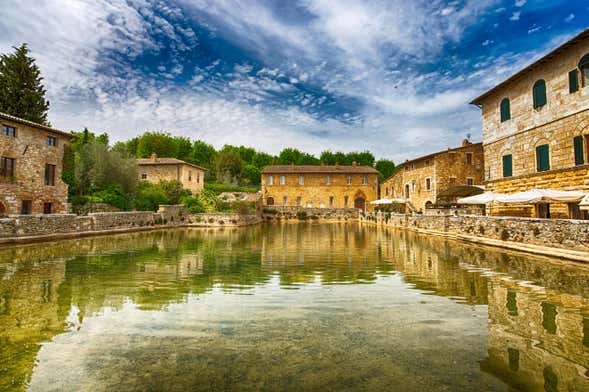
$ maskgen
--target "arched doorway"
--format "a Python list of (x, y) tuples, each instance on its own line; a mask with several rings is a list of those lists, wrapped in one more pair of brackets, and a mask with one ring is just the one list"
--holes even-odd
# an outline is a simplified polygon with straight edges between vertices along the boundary
[(364, 210), (366, 205), (366, 201), (365, 199), (361, 197), (357, 197), (354, 201), (354, 208), (359, 209), (361, 209), (363, 212)]
[(269, 206), (273, 206), (274, 204), (274, 198), (272, 197), (268, 197), (267, 200), (267, 205)]
[(433, 208), (433, 203), (430, 201), (426, 201), (425, 206), (426, 209), (430, 209)]

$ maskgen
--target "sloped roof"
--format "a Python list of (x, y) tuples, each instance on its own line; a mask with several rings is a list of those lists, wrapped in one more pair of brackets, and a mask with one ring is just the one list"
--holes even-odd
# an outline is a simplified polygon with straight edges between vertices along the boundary
[(564, 50), (572, 46), (589, 38), (589, 29), (587, 29), (576, 36), (550, 52), (526, 67), (514, 74), (510, 77), (492, 88), (470, 102), (471, 104), (478, 105), (482, 104), (482, 100), (484, 99), (499, 89), (512, 82), (546, 62), (550, 60), (555, 56)]
[(207, 169), (203, 167), (196, 165), (174, 158), (158, 158), (154, 161), (150, 158), (141, 158), (137, 159), (137, 163), (139, 166), (148, 165), (175, 165), (182, 164), (194, 167), (201, 170), (206, 171)]
[(74, 136), (70, 133), (59, 130), (37, 123), (8, 114), (0, 112), (0, 119), (16, 122), (25, 125), (42, 130), (47, 131), (61, 135), (70, 138)]
[(336, 166), (328, 165), (271, 165), (265, 167), (261, 173), (269, 174), (310, 173), (328, 173), (335, 174), (339, 173), (346, 174), (380, 174), (377, 170), (368, 166), (356, 166), (352, 165), (350, 166), (334, 165)]

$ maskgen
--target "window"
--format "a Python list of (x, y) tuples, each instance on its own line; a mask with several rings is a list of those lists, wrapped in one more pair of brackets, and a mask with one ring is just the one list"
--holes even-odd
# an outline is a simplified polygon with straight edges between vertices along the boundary
[(571, 71), (570, 71), (568, 75), (569, 81), (569, 93), (573, 93), (578, 91), (579, 89), (578, 70), (576, 69)]
[(188, 181), (192, 181), (192, 171), (189, 170), (188, 175)]
[(197, 172), (197, 178), (196, 182), (199, 183), (200, 183), (200, 174), (201, 173)]
[(367, 177), (368, 176), (363, 176), (362, 179), (362, 183), (363, 185), (367, 185), (368, 184)]
[(473, 186), (474, 184), (474, 179), (469, 177), (468, 179), (467, 177), (467, 185), (469, 186)]
[(286, 206), (287, 204), (287, 200), (288, 202), (287, 196), (283, 196), (282, 202), (283, 206)]
[(511, 118), (510, 109), (510, 102), (508, 98), (505, 98), (501, 101), (500, 106), (500, 114), (501, 122), (505, 122)]
[(504, 178), (513, 176), (512, 175), (512, 155), (510, 154), (502, 157), (503, 171), (503, 176)]
[(284, 175), (283, 175), (279, 177), (279, 181), (280, 185), (285, 185), (286, 182), (285, 177)]
[(267, 177), (267, 185), (273, 185), (273, 175), (272, 177), (271, 175)]
[(144, 180), (148, 179), (147, 178), (147, 174), (146, 173), (142, 173), (141, 175), (141, 179)]
[(517, 372), (519, 369), (519, 361), (520, 353), (518, 349), (512, 348), (508, 348), (508, 357), (509, 367), (511, 371)]
[(425, 183), (425, 185), (426, 191), (430, 191), (431, 189), (431, 178), (426, 178)]
[(348, 208), (349, 201), (349, 197), (347, 196), (345, 196), (344, 199), (344, 208)]
[(332, 209), (334, 206), (334, 198), (335, 197), (331, 196), (329, 198), (329, 205)]
[(43, 206), (43, 214), (51, 214), (52, 212), (52, 203), (45, 202)]
[(297, 197), (296, 201), (296, 205), (300, 207), (302, 203), (302, 197), (298, 196), (300, 197)]
[(550, 170), (549, 151), (549, 146), (550, 145), (546, 144), (545, 145), (541, 145), (536, 147), (536, 151), (537, 171), (540, 172)]
[(533, 87), (533, 106), (534, 108), (538, 108), (543, 106), (546, 105), (547, 101), (546, 92), (546, 85), (544, 80), (542, 79), (541, 79), (537, 81), (536, 82)]
[(581, 73), (582, 82), (582, 86), (585, 87), (589, 86), (589, 53), (582, 57), (579, 63), (578, 68), (580, 69)]
[(2, 125), (2, 134), (5, 136), (12, 137), (16, 137), (16, 133), (15, 128), (10, 126), (4, 125)]
[(542, 302), (541, 306), (542, 306), (543, 321), (542, 324), (544, 328), (548, 333), (552, 334), (556, 334), (557, 329), (556, 318), (558, 314), (557, 308), (554, 304), (546, 302)]
[(455, 185), (456, 183), (456, 177), (450, 177), (450, 185)]
[(56, 185), (55, 184), (55, 173), (56, 165), (46, 164), (45, 171), (45, 185), (52, 186)]
[(584, 150), (583, 146), (584, 140), (583, 136), (577, 136), (573, 138), (574, 150), (575, 165), (580, 165), (584, 164)]
[(332, 181), (331, 183), (331, 177), (328, 175), (326, 178), (326, 185), (331, 185)]
[(15, 159), (12, 158), (2, 157), (0, 159), (0, 177), (8, 178), (13, 177), (14, 177), (15, 173)]
[(28, 200), (23, 200), (21, 204), (21, 214), (24, 215), (30, 215), (32, 212), (32, 201)]
[(473, 159), (472, 159), (473, 157), (473, 153), (466, 153), (466, 162), (468, 165), (472, 165)]
[(352, 176), (348, 176), (347, 179), (347, 185), (352, 185)]
[(305, 176), (299, 176), (299, 183), (300, 185), (304, 185), (305, 180), (304, 177)]
[(269, 206), (273, 206), (274, 204), (274, 198), (272, 197), (268, 197), (266, 203)]
[(385, 188), (385, 195), (388, 196), (389, 194), (389, 188), (387, 188), (389, 187)]
[(57, 144), (57, 140), (56, 138), (51, 136), (47, 136), (46, 139), (46, 144), (49, 146), (55, 147)]

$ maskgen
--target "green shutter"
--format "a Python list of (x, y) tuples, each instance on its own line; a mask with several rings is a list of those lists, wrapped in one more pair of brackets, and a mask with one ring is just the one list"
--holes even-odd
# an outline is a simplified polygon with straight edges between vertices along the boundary
[(545, 81), (543, 80), (539, 80), (534, 84), (533, 89), (533, 98), (534, 108), (538, 108), (545, 105), (547, 103), (546, 92), (546, 88)]
[(578, 70), (577, 71), (576, 69), (569, 72), (569, 92), (572, 93), (577, 92), (579, 89)]
[(574, 147), (575, 165), (580, 165), (584, 164), (583, 140), (583, 136), (578, 136), (574, 137)]
[(506, 98), (501, 101), (500, 107), (501, 117), (501, 123), (510, 119), (510, 103), (509, 99)]
[(503, 177), (511, 177), (512, 175), (512, 155), (507, 155), (503, 156)]
[(549, 156), (549, 146), (547, 145), (542, 145), (537, 147), (536, 147), (537, 169), (538, 172), (546, 171), (550, 169)]

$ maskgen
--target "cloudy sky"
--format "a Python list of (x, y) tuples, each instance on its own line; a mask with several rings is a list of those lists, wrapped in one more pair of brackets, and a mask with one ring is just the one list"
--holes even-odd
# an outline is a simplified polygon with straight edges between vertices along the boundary
[(377, 156), (399, 161), (458, 144), (469, 132), (475, 141), (481, 139), (480, 111), (467, 102), (544, 53), (589, 26), (589, 1), (583, 0), (287, 0), (3, 0), (0, 9), (0, 52), (9, 52), (12, 46), (27, 42), (43, 73), (51, 105), (49, 119), (55, 127), (65, 130), (79, 130), (86, 126), (97, 132), (108, 131), (113, 140), (123, 140), (152, 129), (206, 140), (218, 147), (226, 143), (248, 145), (274, 153), (289, 145), (315, 153), (327, 149), (348, 151), (370, 149)]

